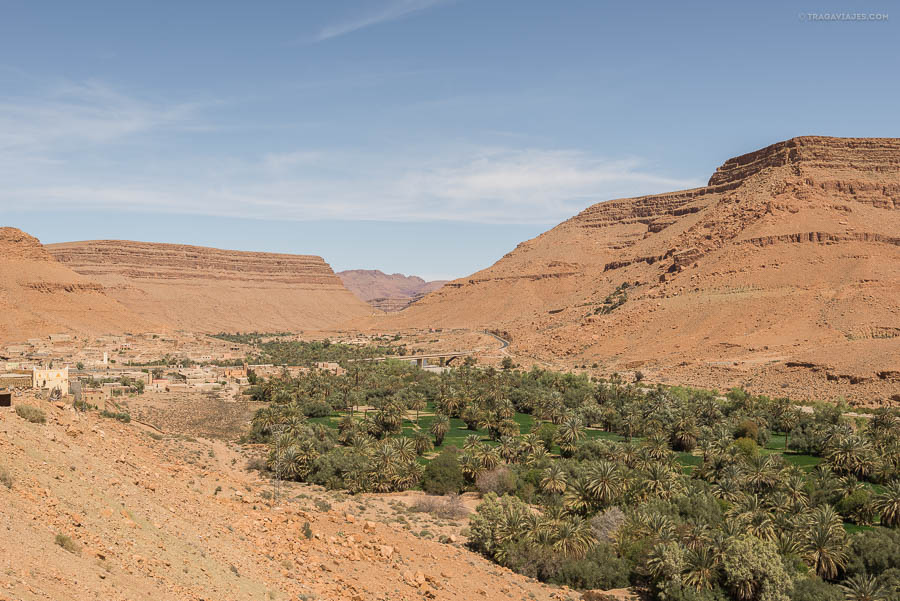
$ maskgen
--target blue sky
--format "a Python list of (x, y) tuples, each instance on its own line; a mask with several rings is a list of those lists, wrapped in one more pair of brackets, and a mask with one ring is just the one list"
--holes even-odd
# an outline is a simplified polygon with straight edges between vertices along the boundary
[[(434, 278), (463, 276), (487, 266), (521, 242), (601, 200), (701, 185), (724, 159), (797, 135), (900, 136), (900, 12), (892, 2), (637, 2), (489, 0), (368, 0), (364, 2), (43, 2), (0, 0), (0, 224), (21, 227), (46, 242), (106, 238), (191, 243), (238, 249), (322, 254), (336, 269), (373, 268)], [(823, 12), (887, 15), (871, 21), (819, 20)]]

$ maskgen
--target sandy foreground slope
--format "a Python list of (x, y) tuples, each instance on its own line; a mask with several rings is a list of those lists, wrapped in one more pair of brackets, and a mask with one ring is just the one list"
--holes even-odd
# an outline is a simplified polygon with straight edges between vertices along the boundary
[[(377, 496), (353, 497), (300, 485), (287, 486), (282, 503), (273, 508), (263, 496), (272, 486), (244, 469), (246, 458), (235, 444), (180, 435), (164, 435), (138, 423), (126, 424), (38, 401), (27, 402), (40, 405), (47, 414), (47, 424), (31, 424), (7, 409), (0, 410), (0, 466), (12, 474), (12, 489), (0, 484), (0, 600), (248, 600), (279, 599), (356, 600), (580, 598), (574, 591), (547, 587), (507, 571), (462, 548), (460, 540), (447, 544), (413, 535), (421, 530), (450, 533), (464, 524), (428, 523), (429, 515), (404, 513), (406, 497)], [(57, 534), (69, 535), (81, 551), (73, 554), (54, 543)], [(307, 521), (314, 537), (308, 540), (302, 532)]]

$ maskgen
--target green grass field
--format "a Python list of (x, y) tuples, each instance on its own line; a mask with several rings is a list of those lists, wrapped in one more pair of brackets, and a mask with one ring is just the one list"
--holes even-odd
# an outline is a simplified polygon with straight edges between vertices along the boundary
[[(785, 451), (785, 434), (773, 434), (767, 443), (760, 451), (765, 454), (780, 454), (787, 463), (797, 466), (808, 472), (821, 462), (822, 458), (793, 452)], [(466, 439), (473, 434), (478, 435), (483, 443), (490, 445), (498, 445), (496, 441), (491, 440), (486, 430), (469, 430), (463, 420), (453, 417), (450, 421), (451, 427), (444, 439), (443, 446), (453, 446), (462, 448)], [(418, 424), (412, 411), (403, 422), (402, 436), (414, 437), (418, 430), (430, 434), (430, 429), (435, 417), (433, 403), (429, 403), (419, 414)], [(624, 443), (625, 437), (620, 435), (594, 428), (585, 429), (586, 440), (598, 439)], [(689, 474), (694, 468), (702, 463), (702, 457), (691, 453), (679, 452), (677, 457), (685, 473)], [(529, 433), (536, 419), (528, 414), (516, 413), (513, 418), (519, 426), (521, 434)], [(309, 423), (321, 423), (336, 429), (339, 421), (346, 412), (336, 412), (326, 417), (309, 418)], [(354, 415), (360, 420), (364, 416), (363, 412), (356, 411)], [(554, 445), (551, 452), (559, 455), (559, 448)], [(644, 439), (634, 436), (633, 442), (638, 443)], [(436, 453), (430, 453), (428, 457), (433, 457)], [(420, 461), (427, 461), (427, 458), (420, 458)]]

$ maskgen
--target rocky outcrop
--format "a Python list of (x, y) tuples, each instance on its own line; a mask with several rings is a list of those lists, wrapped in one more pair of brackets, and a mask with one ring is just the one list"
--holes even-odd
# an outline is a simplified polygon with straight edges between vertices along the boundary
[[(836, 174), (846, 172), (853, 172), (857, 175), (880, 177), (900, 173), (900, 139), (890, 138), (838, 138), (809, 136), (795, 138), (769, 146), (760, 150), (730, 159), (717, 169), (708, 182), (710, 187), (742, 182), (768, 169), (788, 167), (798, 175), (807, 170)], [(882, 187), (886, 186), (896, 191), (900, 183), (884, 181)]]
[[(400, 323), (424, 327), (502, 327), (514, 336), (512, 351), (571, 367), (573, 361), (614, 371), (639, 361), (646, 376), (654, 371), (717, 387), (753, 382), (765, 393), (809, 399), (841, 395), (862, 402), (888, 398), (889, 381), (875, 375), (900, 369), (899, 340), (860, 333), (894, 331), (900, 324), (900, 165), (900, 139), (800, 137), (725, 161), (702, 188), (598, 203), (542, 235), (521, 244), (488, 269), (450, 283), (402, 313)], [(788, 361), (811, 362), (850, 377), (828, 380), (824, 371), (800, 380), (792, 367), (779, 372), (772, 367)], [(701, 370), (698, 365), (729, 366)]]
[(176, 328), (194, 331), (274, 331), (328, 328), (348, 319), (370, 314), (371, 310), (349, 292), (324, 260), (318, 256), (235, 251), (184, 245), (104, 240), (47, 245), (47, 249), (59, 263), (104, 285), (108, 293), (130, 309)]
[(70, 269), (56, 261), (39, 240), (16, 228), (0, 227), (0, 341), (18, 341), (30, 337), (37, 337), (56, 332), (89, 333), (102, 333), (119, 332), (135, 328), (154, 329), (162, 326), (132, 312), (109, 295), (103, 285)]
[(48, 262), (53, 260), (38, 239), (16, 228), (8, 227), (0, 227), (0, 256), (4, 260), (8, 261), (15, 260), (26, 260)]

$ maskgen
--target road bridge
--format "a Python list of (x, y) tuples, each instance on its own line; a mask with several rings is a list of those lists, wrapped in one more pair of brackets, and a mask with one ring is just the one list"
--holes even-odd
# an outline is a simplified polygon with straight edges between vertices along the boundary
[[(424, 369), (430, 365), (434, 365), (442, 367), (447, 366), (455, 359), (474, 355), (475, 351), (464, 351), (462, 352), (441, 352), (411, 355), (394, 355), (370, 358), (360, 359), (358, 361), (371, 361), (378, 362), (388, 360), (394, 360), (415, 363), (417, 367)], [(429, 363), (431, 361), (436, 363)]]

